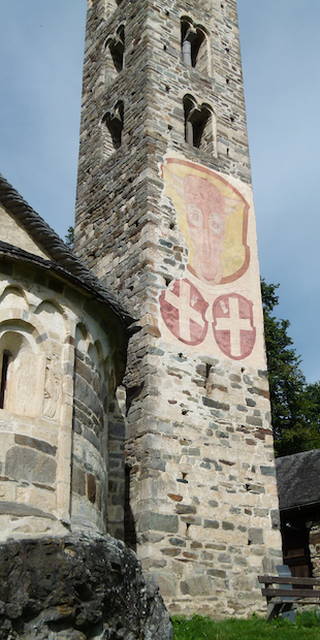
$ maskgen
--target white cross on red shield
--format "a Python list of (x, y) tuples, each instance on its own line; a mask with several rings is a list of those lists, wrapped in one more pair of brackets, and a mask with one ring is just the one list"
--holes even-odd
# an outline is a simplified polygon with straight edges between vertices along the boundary
[(166, 325), (173, 335), (180, 341), (193, 346), (201, 343), (207, 334), (208, 322), (205, 318), (205, 314), (209, 305), (195, 286), (189, 280), (186, 279), (182, 280), (175, 280), (172, 286), (160, 294), (160, 307), (162, 317)]
[(256, 330), (253, 323), (253, 303), (241, 295), (234, 293), (218, 296), (213, 305), (212, 311), (213, 315), (213, 330), (216, 341), (222, 352), (229, 357), (235, 360), (239, 360), (245, 358), (252, 352), (255, 342), (256, 334)]

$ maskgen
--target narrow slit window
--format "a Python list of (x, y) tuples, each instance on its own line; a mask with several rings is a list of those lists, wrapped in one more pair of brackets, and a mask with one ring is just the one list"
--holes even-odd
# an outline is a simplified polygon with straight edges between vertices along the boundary
[(10, 352), (8, 351), (4, 351), (2, 357), (1, 381), (0, 392), (0, 408), (4, 410), (7, 384), (9, 365), (10, 361), (12, 360), (12, 356)]
[(123, 130), (124, 118), (124, 106), (122, 101), (119, 101), (113, 110), (107, 112), (104, 117), (102, 122), (104, 130), (104, 154), (107, 158), (114, 150), (116, 150), (121, 147), (122, 143)]
[(116, 73), (120, 73), (123, 68), (124, 63), (124, 59), (125, 39), (124, 27), (122, 24), (118, 29), (116, 33), (114, 38), (109, 42), (109, 48)]

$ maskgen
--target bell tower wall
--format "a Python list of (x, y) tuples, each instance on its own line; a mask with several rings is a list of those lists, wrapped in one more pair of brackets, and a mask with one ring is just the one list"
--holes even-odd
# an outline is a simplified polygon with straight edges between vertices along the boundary
[(131, 513), (129, 542), (136, 545), (144, 570), (154, 574), (171, 612), (202, 612), (217, 616), (246, 614), (263, 606), (257, 582), (258, 572), (272, 572), (282, 559), (265, 353), (255, 225), (236, 6), (235, 0), (133, 0), (88, 2), (75, 236), (76, 252), (106, 285), (115, 291), (141, 328), (131, 337), (125, 381), (126, 403), (127, 508)]

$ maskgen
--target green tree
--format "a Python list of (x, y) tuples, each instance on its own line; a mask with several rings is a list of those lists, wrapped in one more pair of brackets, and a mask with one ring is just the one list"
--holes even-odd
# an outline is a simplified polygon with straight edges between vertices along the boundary
[(70, 226), (69, 227), (67, 233), (65, 236), (65, 243), (69, 248), (72, 252), (74, 245), (74, 227)]
[(277, 319), (272, 313), (279, 299), (275, 292), (279, 285), (268, 284), (262, 278), (261, 285), (264, 319), (265, 340), (267, 356), (272, 418), (276, 455), (280, 456), (320, 447), (320, 383), (308, 384), (300, 367), (301, 359), (296, 353), (292, 340), (288, 334), (290, 324), (288, 320)]

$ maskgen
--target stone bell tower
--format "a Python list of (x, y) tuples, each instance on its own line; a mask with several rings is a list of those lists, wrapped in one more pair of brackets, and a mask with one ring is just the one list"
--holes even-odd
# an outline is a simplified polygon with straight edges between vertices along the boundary
[[(278, 507), (266, 367), (255, 226), (237, 18), (235, 0), (88, 0), (76, 224), (76, 251), (107, 287), (113, 289), (141, 327), (130, 340), (126, 378), (126, 455), (134, 529), (125, 533), (126, 540), (137, 548), (144, 570), (156, 575), (162, 593), (172, 612), (197, 611), (214, 615), (242, 615), (263, 606), (257, 581), (258, 572), (272, 571), (282, 561), (277, 512)], [(119, 494), (116, 507), (121, 514), (123, 502)]]

